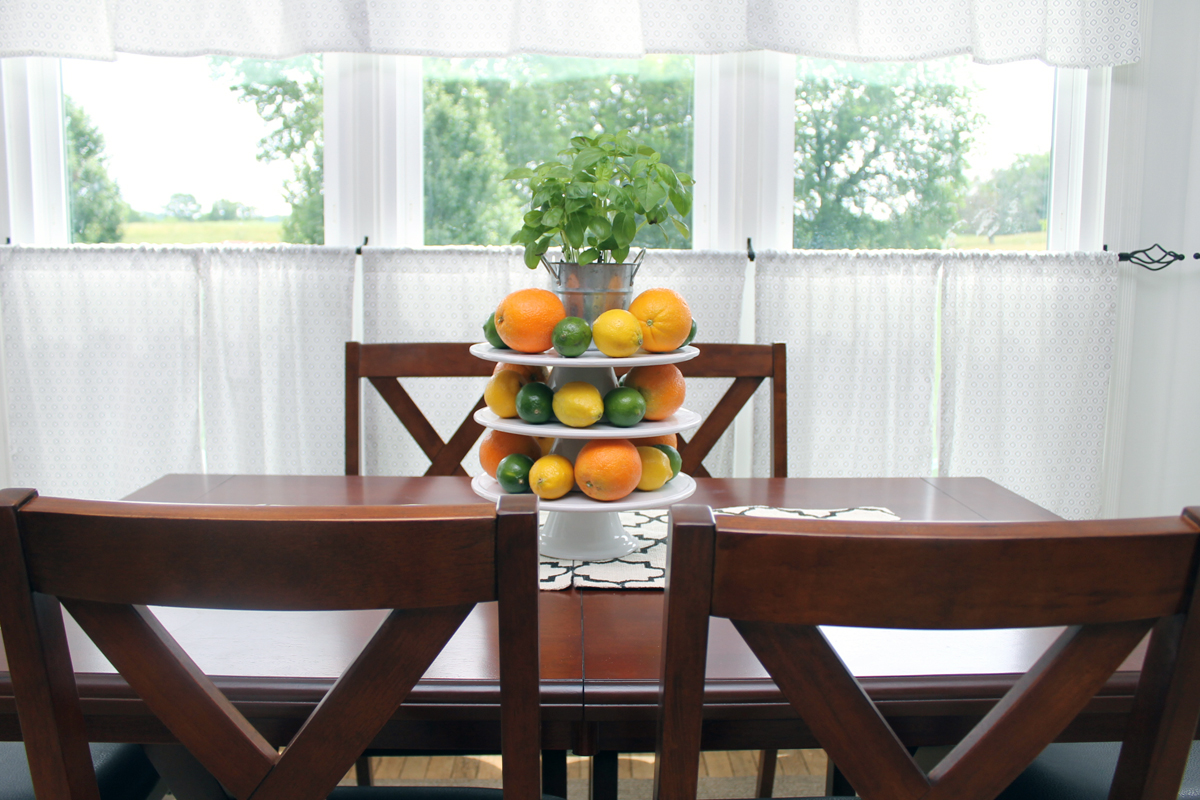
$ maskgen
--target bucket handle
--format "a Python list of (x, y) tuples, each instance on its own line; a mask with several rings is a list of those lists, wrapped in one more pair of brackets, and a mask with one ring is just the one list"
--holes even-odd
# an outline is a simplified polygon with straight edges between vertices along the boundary
[[(633, 264), (633, 270), (630, 276), (630, 280), (636, 277), (646, 252), (646, 248), (641, 248), (631, 263)], [(559, 274), (555, 269), (551, 262), (549, 262), (544, 254), (539, 258), (542, 264), (557, 283), (562, 283)]]

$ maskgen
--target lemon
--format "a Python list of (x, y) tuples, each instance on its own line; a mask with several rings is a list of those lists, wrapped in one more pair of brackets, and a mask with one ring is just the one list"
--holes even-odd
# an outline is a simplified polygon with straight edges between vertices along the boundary
[(609, 357), (620, 358), (632, 356), (641, 347), (643, 340), (641, 325), (635, 316), (629, 312), (621, 309), (612, 309), (605, 312), (595, 319), (592, 324), (592, 337), (598, 349)]
[(598, 421), (603, 414), (604, 408), (603, 400), (598, 389), (594, 385), (581, 381), (575, 381), (562, 386), (554, 395), (552, 405), (555, 416), (565, 425), (576, 428), (588, 427)]
[(642, 474), (637, 486), (639, 490), (652, 491), (660, 488), (673, 477), (670, 461), (665, 453), (652, 446), (638, 446), (637, 451), (642, 463)]
[(523, 376), (517, 372), (510, 370), (501, 370), (493, 375), (488, 381), (485, 387), (484, 394), (485, 403), (490, 410), (501, 418), (511, 418), (517, 416), (516, 398), (523, 384)]
[(531, 489), (538, 497), (547, 500), (557, 499), (568, 493), (574, 486), (574, 473), (572, 465), (568, 459), (560, 455), (547, 455), (535, 461), (528, 474), (528, 482)]

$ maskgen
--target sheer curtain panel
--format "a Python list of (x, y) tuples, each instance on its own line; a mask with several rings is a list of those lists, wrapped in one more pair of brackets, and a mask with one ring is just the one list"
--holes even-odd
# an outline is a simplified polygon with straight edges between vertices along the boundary
[(1108, 391), (1115, 357), (1118, 268), (1116, 253), (1035, 254), (962, 252), (946, 257), (944, 301), (939, 451), (940, 474), (951, 476), (982, 475), (1063, 516), (1077, 519), (1096, 518), (1100, 512)]
[(864, 61), (917, 60), (967, 52), (986, 63), (1035, 58), (1063, 67), (1111, 66), (1136, 61), (1140, 55), (1139, 0), (696, 0), (613, 0), (603, 3), (578, 3), (565, 0), (381, 0), (370, 2), (335, 0), (123, 0), (8, 0), (0, 6), (0, 57), (33, 55), (110, 59), (118, 52), (182, 56), (211, 53), (275, 59), (305, 53), (334, 52), (476, 57), (496, 57), (521, 53), (597, 57), (638, 57), (647, 53), (676, 52), (705, 54), (760, 50)]
[(191, 248), (79, 246), (58, 248), (0, 247), (0, 302), (2, 306), (12, 484), (37, 488), (43, 494), (115, 500), (167, 473), (200, 472), (202, 467), (198, 410), (199, 341), (197, 251)]
[(351, 334), (355, 254), (352, 248), (285, 245), (265, 247), (211, 247), (200, 250), (202, 387), (207, 471), (214, 473), (293, 474), (338, 474), (343, 466), (343, 408), (344, 343)]
[[(941, 253), (928, 251), (769, 251), (758, 254), (756, 286), (756, 339), (760, 342), (786, 341), (788, 346), (788, 474), (800, 477), (897, 477), (930, 475), (932, 463), (932, 407), (936, 350), (936, 298)], [(769, 441), (767, 405), (758, 403), (755, 410), (757, 441)], [(754, 453), (754, 475), (767, 476), (769, 472), (765, 451)]]

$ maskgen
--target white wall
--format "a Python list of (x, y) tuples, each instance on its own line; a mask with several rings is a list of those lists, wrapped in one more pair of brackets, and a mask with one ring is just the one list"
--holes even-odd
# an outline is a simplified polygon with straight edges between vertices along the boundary
[(1200, 262), (1191, 256), (1200, 250), (1200, 4), (1193, 0), (1143, 0), (1143, 58), (1139, 64), (1114, 69), (1104, 238), (1111, 250), (1128, 251), (1157, 243), (1188, 257), (1156, 273), (1137, 268), (1132, 332), (1131, 369), (1123, 440), (1118, 458), (1120, 487), (1116, 511), (1119, 516), (1174, 514), (1187, 504), (1200, 505)]

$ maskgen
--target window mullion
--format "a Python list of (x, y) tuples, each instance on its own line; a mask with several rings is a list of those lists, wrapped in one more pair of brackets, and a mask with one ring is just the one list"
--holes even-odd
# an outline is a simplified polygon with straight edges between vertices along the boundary
[(57, 59), (41, 58), (0, 59), (0, 236), (17, 244), (60, 245), (70, 242), (69, 210), (67, 200), (60, 63)]

